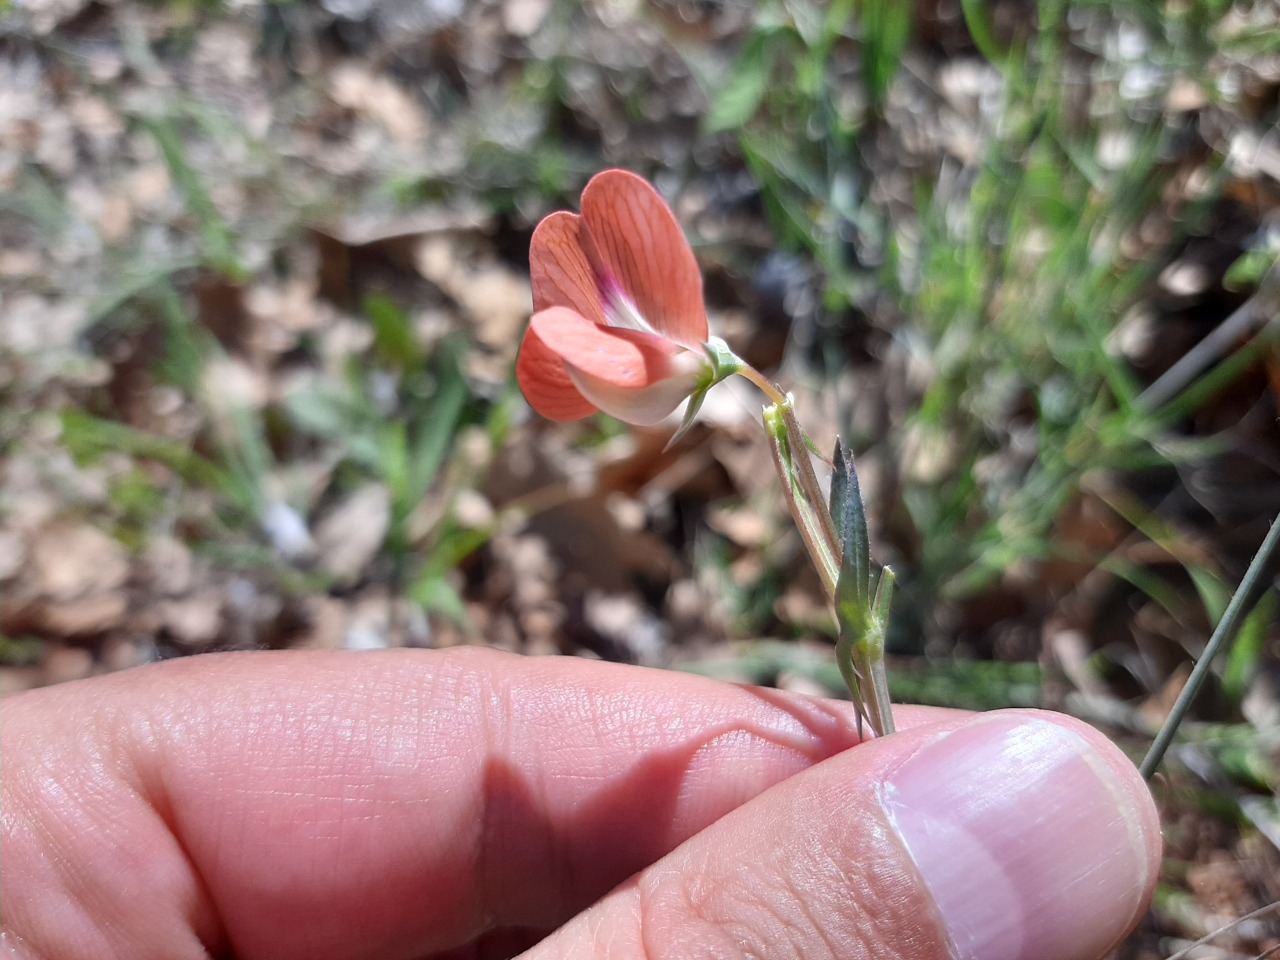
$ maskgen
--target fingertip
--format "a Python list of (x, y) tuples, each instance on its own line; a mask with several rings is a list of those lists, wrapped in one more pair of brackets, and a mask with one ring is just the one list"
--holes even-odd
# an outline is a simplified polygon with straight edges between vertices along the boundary
[(571, 923), (530, 956), (602, 956), (593, 931), (611, 930), (611, 956), (721, 955), (994, 960), (1098, 960), (1136, 925), (1149, 899), (1159, 864), (1158, 820), (1143, 781), (1122, 754), (1096, 731), (1066, 717), (1030, 711), (1012, 711), (973, 717), (950, 717), (851, 749), (780, 784), (720, 820)]
[(1018, 960), (1086, 960), (1103, 955), (1129, 932), (1145, 911), (1156, 882), (1161, 851), (1158, 812), (1141, 776), (1119, 749), (1096, 730), (1072, 718), (1040, 711), (1005, 711), (978, 717), (924, 744), (887, 775), (881, 795), (890, 819), (932, 896), (959, 959)]

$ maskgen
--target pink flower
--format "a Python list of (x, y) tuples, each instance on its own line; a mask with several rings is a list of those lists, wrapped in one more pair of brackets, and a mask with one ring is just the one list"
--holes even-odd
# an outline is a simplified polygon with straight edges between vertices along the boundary
[(544, 218), (533, 235), (530, 254), (534, 312), (520, 350), (516, 376), (526, 399), (537, 412), (551, 420), (570, 421), (601, 411), (636, 425), (657, 424), (690, 396), (702, 397), (708, 387), (733, 371), (719, 370), (708, 352), (709, 331), (698, 264), (671, 210), (650, 183), (630, 172), (614, 169), (597, 174), (583, 190), (581, 216), (562, 211)]

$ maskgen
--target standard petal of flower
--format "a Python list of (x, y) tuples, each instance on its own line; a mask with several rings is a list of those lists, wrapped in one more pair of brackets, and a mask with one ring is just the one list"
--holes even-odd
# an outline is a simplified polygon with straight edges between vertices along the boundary
[(566, 212), (557, 212), (543, 219), (533, 234), (530, 250), (530, 268), (535, 312), (555, 306), (569, 307), (587, 319), (598, 324), (606, 324), (599, 284), (584, 249), (580, 233), (585, 229), (581, 216)]
[(697, 386), (706, 373), (707, 360), (701, 351), (690, 351), (663, 337), (639, 331), (598, 326), (566, 309), (554, 308), (535, 314), (529, 328), (550, 350), (559, 355), (571, 381), (585, 398), (600, 409), (628, 422), (644, 425), (656, 423), (675, 409)]
[(592, 178), (582, 196), (582, 210), (595, 250), (653, 330), (691, 349), (697, 350), (709, 335), (700, 270), (693, 253), (672, 211), (653, 187), (642, 178), (624, 170), (607, 170)]
[[(576, 420), (598, 412), (598, 408), (584, 398), (569, 376), (561, 356), (543, 341), (531, 325), (526, 332), (521, 346), (517, 363), (517, 378), (521, 391), (534, 410), (547, 419), (560, 422)], [(565, 308), (552, 308), (570, 312)]]

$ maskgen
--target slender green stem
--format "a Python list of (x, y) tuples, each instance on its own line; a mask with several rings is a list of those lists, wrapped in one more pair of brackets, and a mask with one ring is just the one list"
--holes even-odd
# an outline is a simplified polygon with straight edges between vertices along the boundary
[(860, 740), (863, 735), (862, 725), (865, 717), (870, 723), (870, 715), (867, 701), (862, 692), (866, 687), (866, 681), (858, 665), (858, 658), (855, 651), (856, 640), (852, 633), (842, 628), (836, 644), (836, 660), (842, 677), (849, 691), (857, 713), (857, 730)]
[[(735, 372), (743, 376), (764, 392), (772, 404), (781, 407), (789, 407), (793, 405), (793, 400), (788, 394), (784, 394), (779, 386), (772, 383), (757, 370), (739, 358), (735, 358), (737, 362)], [(798, 437), (802, 439), (805, 446), (827, 466), (832, 466), (831, 462), (796, 419), (794, 429)]]
[(1280, 515), (1273, 522), (1267, 535), (1256, 553), (1196, 665), (1178, 697), (1166, 721), (1158, 733), (1140, 768), (1142, 775), (1149, 780), (1161, 762), (1178, 728), (1205, 679), (1219, 650), (1231, 640), (1245, 611), (1245, 605), (1263, 575), (1272, 554), (1280, 542)]
[(850, 688), (855, 704), (877, 736), (882, 736), (895, 732), (884, 661), (884, 642), (882, 624), (869, 624), (859, 636), (842, 636), (837, 647), (837, 658), (843, 676)]
[(776, 469), (793, 519), (829, 597), (834, 600), (840, 565), (839, 548), (833, 549), (828, 528), (835, 529), (820, 497), (813, 499), (805, 481), (803, 466), (809, 467), (809, 484), (816, 488), (816, 482), (806, 450), (795, 450), (786, 415), (791, 400), (785, 397), (783, 403), (765, 407), (764, 420)]
[[(782, 419), (790, 441), (790, 446), (795, 455), (793, 461), (796, 467), (797, 478), (804, 497), (811, 504), (819, 534), (833, 561), (837, 574), (842, 553), (842, 544), (815, 473), (803, 430), (795, 416), (792, 398), (788, 396), (785, 404), (780, 406)], [(834, 582), (830, 597), (835, 600)], [(801, 440), (801, 449), (797, 449), (796, 439)]]
[(863, 716), (879, 737), (895, 732), (884, 657), (885, 636), (895, 577), (890, 567), (883, 567), (874, 601), (867, 615), (851, 619), (837, 603), (837, 610), (841, 620), (841, 630), (837, 645), (837, 662), (859, 712), (859, 733)]
[(878, 645), (870, 659), (870, 667), (872, 694), (870, 698), (875, 714), (874, 718), (880, 722), (876, 732), (882, 736), (895, 732), (884, 654), (885, 633), (889, 622), (889, 615), (896, 578), (892, 568), (886, 565), (882, 569), (873, 604), (873, 617), (878, 629)]
[(776, 405), (781, 406), (788, 404), (788, 398), (778, 387), (769, 381), (766, 377), (753, 367), (745, 362), (741, 362), (738, 373), (743, 376), (764, 392), (771, 402)]
[[(873, 596), (867, 551), (865, 515), (852, 463), (837, 441), (835, 474), (830, 508), (815, 473), (808, 442), (794, 414), (792, 397), (788, 396), (764, 409), (764, 423), (774, 461), (792, 516), (835, 609), (840, 628), (835, 657), (857, 709), (859, 735), (865, 718), (878, 737), (894, 731), (884, 660), (885, 636), (894, 580), (892, 570), (884, 568)], [(837, 527), (837, 508), (843, 530)]]

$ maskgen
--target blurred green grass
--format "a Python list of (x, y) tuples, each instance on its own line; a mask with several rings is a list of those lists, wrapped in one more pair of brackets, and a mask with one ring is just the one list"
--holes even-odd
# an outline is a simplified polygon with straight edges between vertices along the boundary
[[(915, 167), (903, 176), (915, 208), (903, 211), (877, 194), (883, 101), (898, 70), (915, 14), (909, 4), (776, 4), (748, 38), (708, 112), (708, 130), (735, 130), (782, 245), (813, 257), (821, 267), (824, 314), (863, 310), (888, 336), (908, 340), (930, 379), (906, 425), (892, 435), (863, 438), (864, 449), (913, 441), (944, 452), (943, 477), (905, 481), (902, 496), (922, 548), (911, 578), (923, 608), (978, 593), (1013, 567), (1055, 556), (1054, 525), (1087, 476), (1175, 466), (1213, 453), (1213, 439), (1187, 439), (1179, 428), (1233, 371), (1210, 372), (1155, 408), (1143, 402), (1142, 385), (1112, 340), (1126, 315), (1150, 293), (1162, 263), (1124, 251), (1143, 221), (1160, 213), (1183, 239), (1204, 228), (1207, 211), (1222, 199), (1221, 157), (1201, 168), (1210, 183), (1166, 212), (1186, 122), (1163, 107), (1175, 83), (1212, 84), (1208, 63), (1218, 52), (1211, 40), (1234, 5), (1209, 2), (1159, 10), (1143, 5), (1050, 3), (998, 42), (985, 4), (961, 4), (970, 35), (999, 74), (997, 115), (966, 182), (946, 183), (947, 170)], [(1090, 18), (1110, 30), (1142, 30), (1142, 62), (1107, 63), (1107, 50), (1090, 51), (1099, 60), (1073, 63), (1071, 19)], [(851, 63), (833, 54), (839, 43), (858, 40), (863, 71), (860, 110), (849, 113)], [(1121, 71), (1142, 69), (1154, 74), (1141, 97), (1120, 98)], [(1127, 156), (1106, 166), (1100, 155), (1107, 137), (1125, 139)], [(1021, 448), (1000, 470), (990, 466), (1013, 447)], [(834, 345), (829, 367), (848, 362)]]

